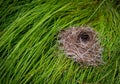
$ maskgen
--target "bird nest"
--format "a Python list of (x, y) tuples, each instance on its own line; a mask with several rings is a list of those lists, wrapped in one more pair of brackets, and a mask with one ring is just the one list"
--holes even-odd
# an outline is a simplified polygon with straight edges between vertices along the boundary
[(59, 38), (59, 43), (60, 43), (59, 47), (63, 49), (67, 57), (71, 58), (72, 59), (76, 62), (80, 63), (81, 65), (96, 66), (97, 66), (103, 63), (102, 56), (101, 57), (102, 51), (102, 49), (100, 45), (100, 41), (98, 40), (97, 33), (96, 31), (89, 27), (71, 27), (73, 28), (68, 28), (61, 31), (60, 32), (58, 36)]

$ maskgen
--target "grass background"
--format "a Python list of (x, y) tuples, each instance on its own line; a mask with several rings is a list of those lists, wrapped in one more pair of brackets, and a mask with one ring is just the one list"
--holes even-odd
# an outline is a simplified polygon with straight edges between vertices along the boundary
[[(0, 0), (0, 84), (120, 84), (120, 27), (120, 4), (119, 0), (99, 0), (101, 1), (95, 0)], [(76, 26), (80, 26), (83, 25), (87, 25), (92, 27), (99, 32), (99, 38), (104, 49), (103, 54), (103, 60), (105, 61), (105, 65), (100, 66), (96, 67), (80, 67), (80, 65), (67, 58), (64, 53), (58, 50), (57, 37), (59, 31), (65, 28)]]

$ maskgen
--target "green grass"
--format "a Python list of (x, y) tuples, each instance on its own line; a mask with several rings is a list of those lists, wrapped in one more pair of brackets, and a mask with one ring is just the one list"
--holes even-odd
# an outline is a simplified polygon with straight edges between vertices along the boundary
[[(120, 27), (120, 6), (117, 1), (113, 0), (112, 1), (108, 0), (99, 1), (95, 0), (32, 0), (27, 0), (21, 1), (15, 0), (11, 1), (7, 0), (5, 1), (1, 0), (0, 3), (1, 6), (0, 11), (0, 24), (1, 22), (0, 29), (0, 84), (57, 84), (120, 84)], [(82, 67), (77, 63), (74, 62), (70, 59), (65, 56), (63, 52), (58, 49), (57, 38), (59, 31), (65, 28), (69, 27), (78, 26), (87, 25), (92, 27), (99, 32), (99, 38), (104, 49), (103, 52), (103, 59), (105, 62), (105, 64), (97, 67)]]

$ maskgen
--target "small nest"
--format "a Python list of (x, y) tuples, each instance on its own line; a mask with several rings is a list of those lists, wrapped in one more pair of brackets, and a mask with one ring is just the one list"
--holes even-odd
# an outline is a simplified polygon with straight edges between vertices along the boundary
[(101, 49), (102, 51), (102, 49), (100, 45), (100, 43), (97, 37), (97, 32), (91, 28), (89, 27), (71, 27), (73, 28), (69, 28), (61, 31), (58, 36), (60, 45), (59, 44), (60, 49), (62, 46), (62, 48), (65, 52), (65, 53), (67, 56), (68, 57), (72, 59), (82, 65), (95, 66), (97, 66), (101, 64), (102, 63), (103, 63), (101, 55), (102, 53)]

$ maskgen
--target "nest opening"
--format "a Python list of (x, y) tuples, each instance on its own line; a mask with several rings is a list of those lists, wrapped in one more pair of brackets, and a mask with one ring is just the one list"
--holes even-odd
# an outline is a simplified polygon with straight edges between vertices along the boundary
[(78, 37), (79, 38), (84, 42), (86, 42), (90, 40), (90, 36), (85, 32), (81, 33)]

